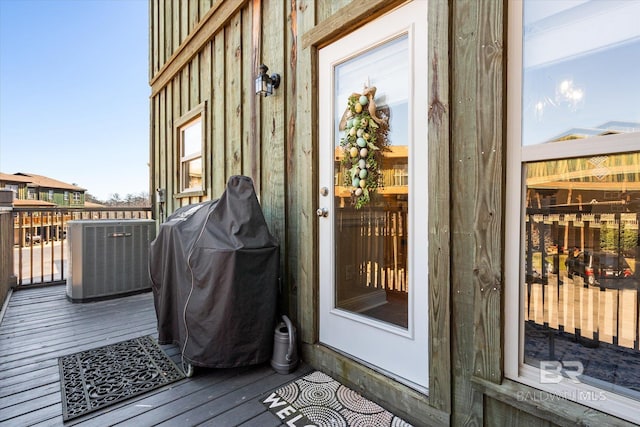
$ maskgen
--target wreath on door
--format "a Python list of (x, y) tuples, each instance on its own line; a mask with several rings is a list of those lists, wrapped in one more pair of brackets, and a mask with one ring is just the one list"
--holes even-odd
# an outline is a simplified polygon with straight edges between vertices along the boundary
[(344, 132), (344, 136), (340, 139), (340, 144), (344, 151), (342, 158), (342, 165), (344, 169), (344, 186), (351, 188), (351, 203), (357, 210), (370, 203), (372, 195), (380, 185), (381, 177), (380, 167), (382, 151), (388, 144), (388, 110), (379, 109), (376, 105), (375, 100), (376, 86), (365, 87), (362, 94), (353, 92), (348, 99), (348, 105), (340, 123), (339, 129)]

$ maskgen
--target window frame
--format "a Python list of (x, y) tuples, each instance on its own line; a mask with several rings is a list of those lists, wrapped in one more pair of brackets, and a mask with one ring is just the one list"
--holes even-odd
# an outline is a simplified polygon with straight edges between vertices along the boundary
[(518, 382), (583, 405), (636, 423), (640, 422), (640, 414), (637, 410), (639, 401), (614, 392), (612, 384), (608, 389), (582, 383), (577, 384), (566, 378), (556, 384), (542, 383), (540, 369), (524, 363), (524, 295), (519, 284), (524, 281), (525, 269), (524, 245), (525, 229), (523, 210), (526, 194), (525, 163), (566, 158), (618, 154), (628, 152), (637, 152), (640, 133), (609, 135), (571, 141), (565, 141), (561, 144), (542, 144), (523, 146), (521, 135), (522, 112), (523, 30), (523, 0), (511, 2), (508, 9), (507, 82), (507, 133), (505, 220), (505, 236), (519, 236), (518, 239), (505, 238), (505, 301), (504, 326), (505, 330), (504, 369), (505, 377)]
[[(185, 197), (197, 195), (204, 195), (206, 187), (206, 163), (205, 159), (206, 137), (206, 103), (203, 102), (187, 112), (175, 122), (174, 133), (176, 140), (177, 158), (177, 163), (176, 167), (179, 193), (175, 197)], [(199, 155), (182, 156), (183, 148), (183, 130), (199, 120), (201, 127), (201, 143)], [(200, 158), (202, 163), (202, 181), (200, 187), (185, 187), (183, 181), (184, 165), (186, 162), (194, 160)]]

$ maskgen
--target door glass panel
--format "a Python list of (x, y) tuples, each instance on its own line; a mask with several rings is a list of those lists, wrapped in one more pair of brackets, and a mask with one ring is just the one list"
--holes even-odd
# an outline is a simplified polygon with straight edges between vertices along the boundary
[[(335, 307), (344, 310), (404, 328), (408, 327), (410, 293), (408, 276), (409, 268), (407, 261), (409, 194), (409, 99), (410, 63), (408, 38), (405, 34), (341, 63), (334, 68), (335, 156), (334, 182), (335, 242)], [(346, 163), (342, 160), (351, 155), (340, 142), (351, 127), (345, 128), (343, 116), (348, 107), (348, 100), (353, 93), (363, 94), (372, 87), (376, 88), (373, 98), (376, 117), (389, 120), (385, 143), (378, 141), (377, 168), (364, 179), (377, 179), (377, 188), (369, 193), (369, 200), (362, 206), (357, 205), (350, 161)], [(369, 102), (364, 107), (371, 111)]]

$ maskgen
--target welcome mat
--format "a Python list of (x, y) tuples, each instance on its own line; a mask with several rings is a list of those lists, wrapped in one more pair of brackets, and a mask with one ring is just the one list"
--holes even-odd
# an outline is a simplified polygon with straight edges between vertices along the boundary
[(316, 371), (310, 374), (284, 386), (269, 395), (262, 403), (287, 426), (347, 427), (352, 426), (375, 426), (412, 427), (409, 423), (387, 411), (378, 405), (366, 399), (359, 394), (341, 384), (322, 372)]
[(164, 352), (151, 336), (142, 337), (65, 356), (59, 358), (63, 412), (64, 421), (69, 420), (116, 403), (178, 380), (184, 378), (184, 374)]

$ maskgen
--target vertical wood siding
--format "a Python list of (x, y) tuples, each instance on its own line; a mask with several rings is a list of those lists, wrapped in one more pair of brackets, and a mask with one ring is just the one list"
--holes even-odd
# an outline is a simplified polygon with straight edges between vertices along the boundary
[(484, 424), (486, 427), (513, 426), (530, 426), (551, 427), (556, 425), (549, 421), (541, 420), (535, 416), (519, 410), (516, 410), (504, 403), (494, 399), (487, 397), (484, 404), (484, 416), (485, 420)]
[(243, 154), (242, 137), (242, 113), (243, 109), (242, 98), (242, 90), (243, 84), (252, 86), (252, 79), (244, 83), (242, 79), (242, 71), (241, 14), (237, 14), (231, 21), (225, 34), (225, 50), (226, 54), (225, 63), (225, 111), (226, 115), (224, 127), (226, 131), (225, 140), (226, 147), (225, 157), (227, 168), (225, 176), (237, 175), (242, 173), (242, 158)]
[[(288, 4), (280, 1), (268, 1), (263, 7), (260, 0), (246, 2), (195, 52), (190, 60), (162, 87), (153, 94), (151, 104), (151, 127), (152, 189), (165, 188), (167, 196), (164, 207), (164, 218), (179, 207), (217, 198), (224, 190), (229, 176), (240, 174), (252, 177), (266, 218), (272, 232), (281, 242), (281, 258), (284, 265), (287, 229), (285, 220), (286, 200), (286, 166), (285, 155), (287, 143), (286, 107), (292, 96), (284, 88), (295, 82), (295, 73), (285, 69), (285, 64), (290, 63), (291, 47), (279, 25), (270, 25), (277, 22), (286, 25)], [(155, 77), (174, 53), (181, 49), (190, 32), (205, 24), (198, 21), (214, 6), (224, 10), (225, 4), (207, 1), (188, 1), (182, 2), (150, 0), (151, 28), (150, 32), (151, 80)], [(204, 102), (205, 145), (203, 150), (204, 182), (203, 192), (194, 196), (180, 197), (179, 156), (179, 143), (176, 124), (182, 116)], [(258, 64), (263, 62), (270, 67), (269, 73), (278, 72), (282, 77), (282, 85), (272, 97), (256, 98), (253, 84)], [(261, 7), (258, 23), (269, 22), (269, 26), (258, 28), (260, 34), (256, 37), (253, 7), (254, 3)], [(257, 57), (253, 44), (258, 37), (261, 44)], [(288, 298), (281, 302), (285, 311), (290, 310)], [(154, 203), (156, 216), (160, 217), (160, 206)], [(262, 161), (269, 165), (268, 169), (259, 168)]]
[[(251, 67), (242, 63), (249, 56), (244, 50), (250, 51), (250, 43), (243, 43), (243, 34), (251, 34), (251, 9), (245, 6), (207, 42), (193, 57), (152, 99), (152, 130), (151, 157), (153, 161), (153, 188), (165, 188), (168, 194), (164, 213), (170, 213), (180, 206), (217, 198), (224, 190), (228, 177), (235, 174), (249, 174), (250, 162), (243, 160), (248, 147), (248, 137), (243, 142), (243, 135), (250, 135), (249, 128), (253, 125), (247, 100), (253, 89)], [(152, 22), (151, 53), (154, 73), (158, 71), (212, 5), (211, 1), (162, 2), (151, 0), (150, 15), (158, 27), (156, 31)], [(193, 197), (173, 197), (180, 191), (178, 134), (175, 124), (185, 113), (205, 102), (203, 122), (206, 136), (203, 157), (205, 172), (205, 183), (204, 194)], [(166, 37), (160, 36), (162, 30)]]
[(212, 186), (212, 194), (221, 194), (224, 189), (225, 179), (226, 174), (225, 169), (225, 147), (226, 143), (225, 138), (226, 127), (225, 122), (224, 89), (225, 78), (224, 65), (224, 29), (216, 35), (213, 44), (213, 52), (212, 99), (212, 103), (210, 107), (212, 111), (212, 139), (207, 142), (207, 146), (211, 147), (212, 164), (212, 170), (207, 174), (213, 179)]
[[(240, 50), (238, 53), (240, 57), (240, 81), (239, 85), (240, 89), (240, 105), (246, 112), (240, 116), (241, 121), (240, 125), (241, 131), (242, 162), (241, 169), (249, 176), (257, 176), (258, 167), (256, 164), (255, 145), (254, 141), (255, 129), (256, 114), (255, 109), (257, 99), (252, 88), (246, 87), (247, 82), (253, 82), (255, 78), (255, 71), (258, 67), (253, 65), (253, 48), (252, 44), (253, 34), (253, 22), (254, 16), (253, 7), (247, 7), (242, 10), (240, 25), (242, 30), (240, 33)], [(256, 187), (256, 191), (259, 195), (259, 187)]]
[[(288, 0), (286, 6), (287, 27), (284, 34), (287, 48), (286, 74), (292, 77), (285, 82), (287, 94), (286, 127), (286, 174), (289, 178), (287, 180), (285, 212), (288, 230), (299, 230), (299, 216), (296, 211), (297, 207), (293, 205), (293, 201), (299, 198), (288, 196), (304, 190), (305, 186), (311, 186), (307, 183), (298, 182), (295, 171), (296, 153), (295, 147), (300, 143), (296, 136), (296, 123), (298, 99), (297, 94), (298, 18), (298, 0)], [(287, 260), (284, 266), (283, 276), (287, 285), (287, 293), (284, 297), (283, 306), (283, 311), (294, 314), (292, 317), (294, 322), (298, 322), (297, 303), (297, 292), (298, 286), (296, 270), (298, 263), (300, 246), (296, 235), (288, 232), (285, 244)]]
[[(264, 167), (259, 171), (263, 210), (271, 231), (280, 239), (280, 247), (281, 265), (287, 258), (286, 243), (286, 218), (285, 214), (286, 196), (285, 148), (286, 140), (286, 120), (287, 82), (296, 76), (286, 73), (285, 58), (287, 49), (285, 43), (284, 36), (286, 25), (285, 9), (286, 1), (262, 1), (262, 44), (261, 48), (262, 62), (269, 67), (269, 74), (276, 73), (281, 75), (281, 83), (274, 96), (260, 99), (261, 162)], [(280, 313), (285, 308), (283, 298), (280, 300)], [(284, 296), (288, 294), (285, 289)]]
[(150, 70), (153, 76), (172, 55), (209, 10), (214, 3), (218, 3), (223, 0), (149, 0), (150, 32)]
[(450, 256), (450, 200), (451, 196), (450, 181), (450, 137), (449, 66), (448, 52), (449, 2), (431, 0), (429, 4), (428, 41), (427, 64), (429, 71), (428, 105), (429, 187), (429, 256), (428, 262), (429, 268), (429, 361), (431, 365), (429, 381), (430, 403), (433, 407), (446, 413), (451, 411), (451, 330), (450, 307), (451, 303)]
[(452, 31), (451, 114), (452, 120), (451, 181), (451, 199), (452, 255), (451, 282), (453, 298), (452, 313), (452, 363), (455, 368), (453, 387), (453, 424), (483, 424), (484, 395), (472, 387), (471, 378), (476, 377), (498, 382), (502, 378), (501, 313), (502, 285), (501, 281), (502, 257), (503, 187), (497, 184), (503, 182), (503, 106), (504, 66), (502, 54), (504, 23), (504, 4), (490, 0), (458, 0), (451, 3), (452, 15)]
[(355, 3), (353, 0), (335, 0), (331, 1), (323, 1), (317, 2), (317, 11), (318, 21), (323, 21), (329, 18), (345, 6)]
[(297, 66), (295, 76), (295, 111), (290, 111), (297, 116), (294, 125), (292, 145), (290, 149), (290, 159), (288, 189), (288, 216), (291, 232), (287, 243), (290, 256), (288, 263), (291, 289), (297, 291), (298, 323), (301, 327), (300, 336), (302, 342), (315, 343), (318, 339), (318, 317), (315, 309), (318, 299), (316, 280), (318, 270), (316, 249), (318, 240), (316, 226), (317, 220), (314, 212), (318, 199), (317, 163), (316, 159), (317, 135), (313, 118), (317, 116), (316, 71), (313, 65), (316, 61), (316, 49), (310, 46), (304, 47), (300, 41), (300, 37), (316, 25), (315, 1), (311, 0), (297, 0), (290, 10), (295, 11), (296, 29), (292, 42), (296, 45)]

